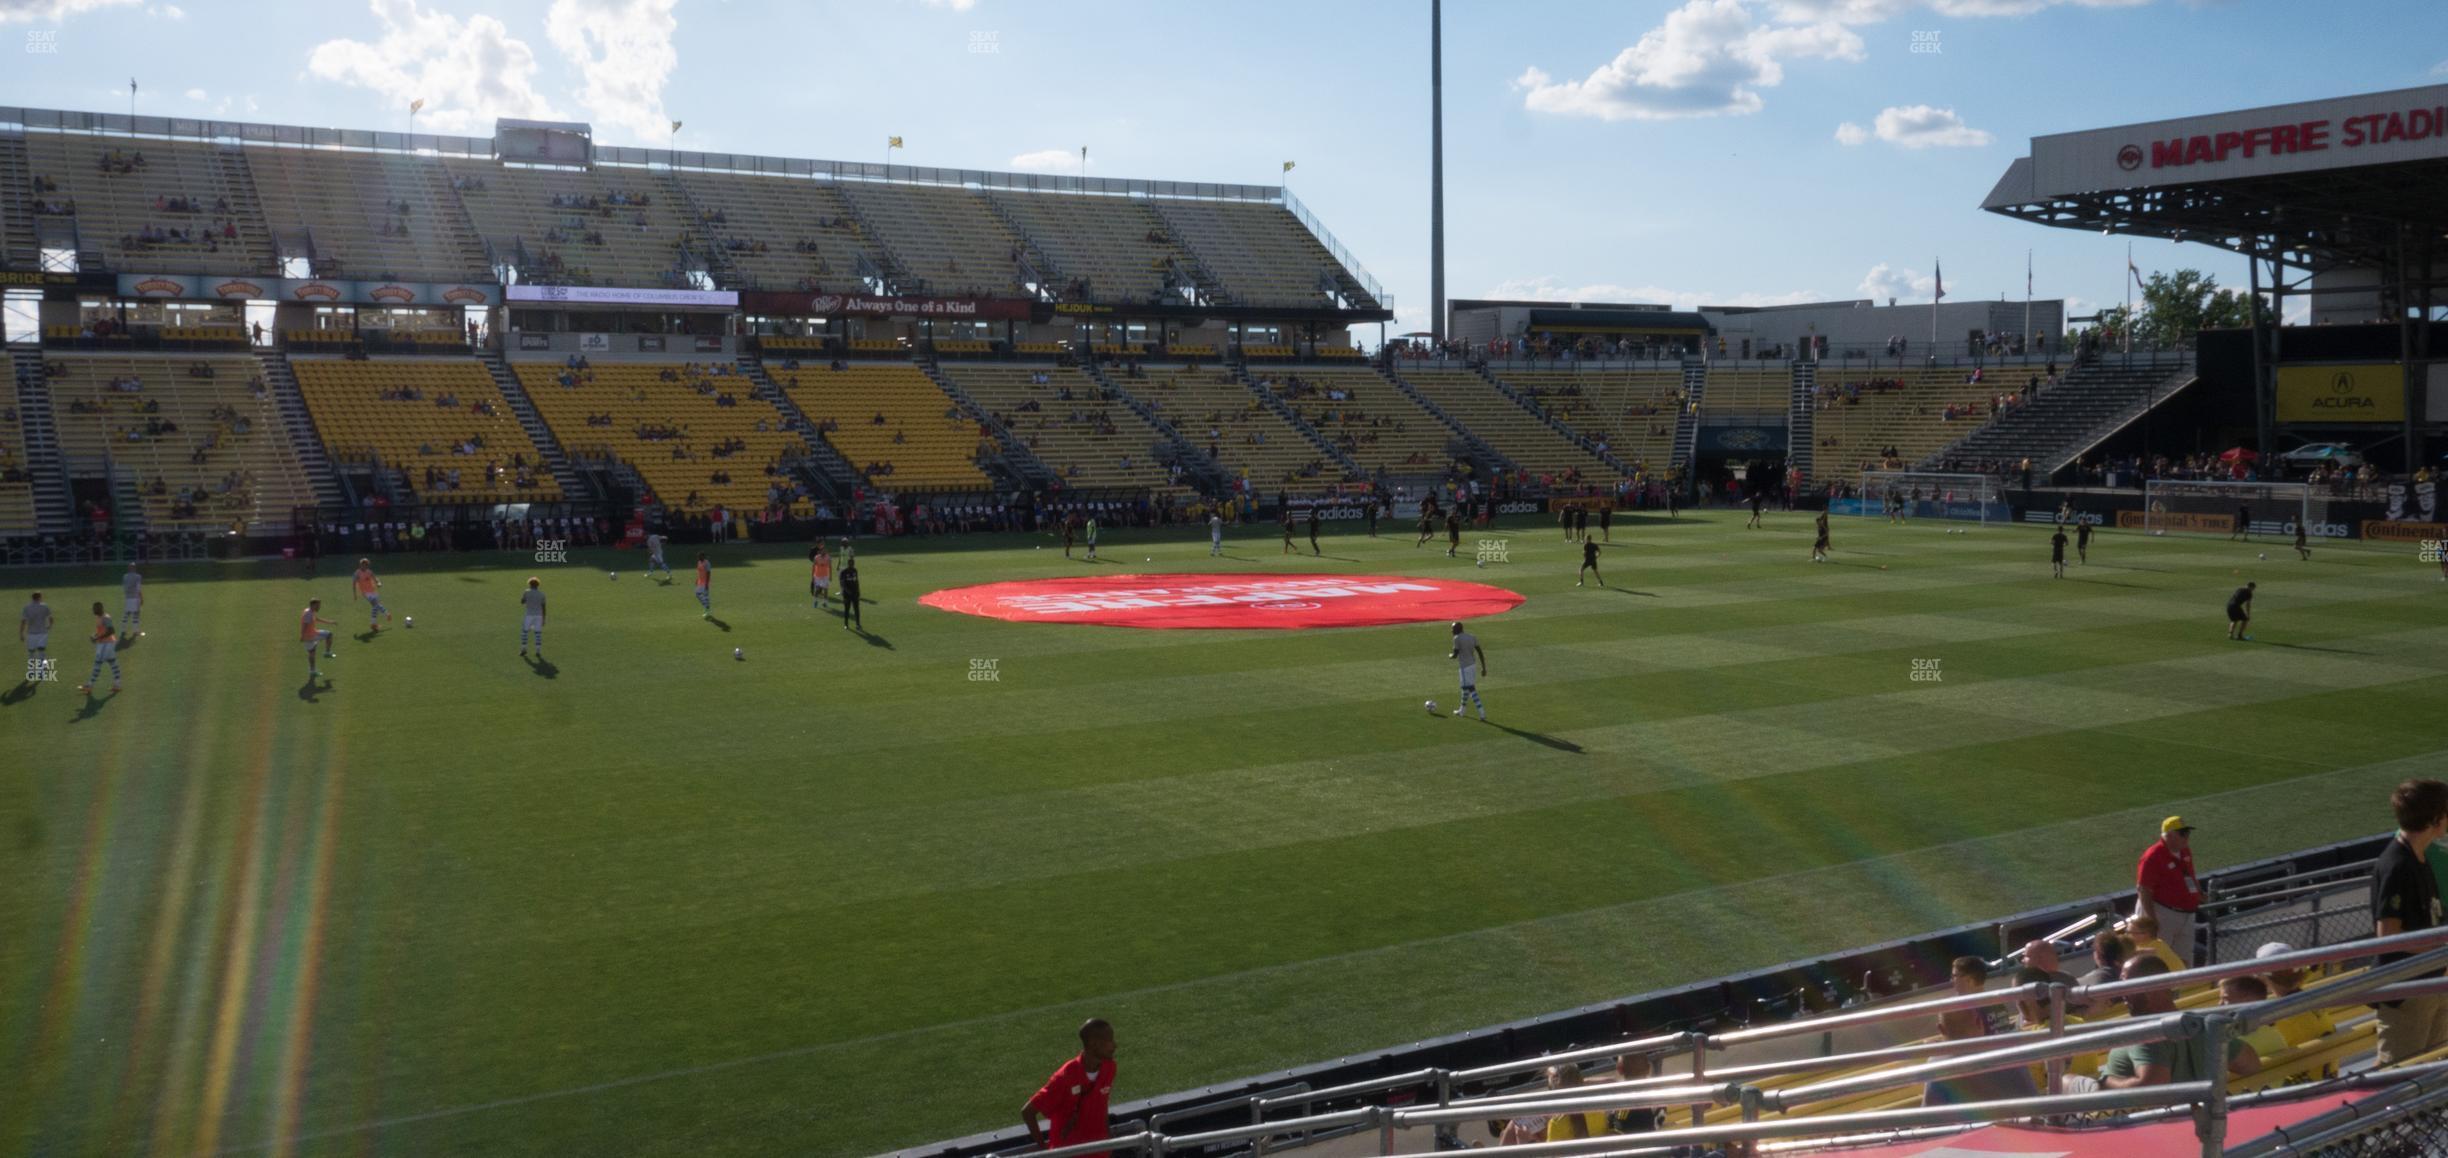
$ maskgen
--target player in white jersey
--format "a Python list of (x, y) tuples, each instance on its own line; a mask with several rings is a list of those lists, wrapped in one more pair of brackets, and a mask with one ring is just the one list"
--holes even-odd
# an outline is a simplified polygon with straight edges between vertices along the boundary
[(1463, 716), (1465, 706), (1476, 707), (1479, 719), (1484, 722), (1487, 718), (1484, 703), (1477, 690), (1477, 679), (1485, 667), (1484, 652), (1473, 634), (1467, 632), (1460, 621), (1451, 624), (1453, 646), (1448, 658), (1459, 660), (1460, 698), (1453, 715), (1458, 718)]
[(531, 634), (534, 642), (536, 658), (540, 661), (542, 657), (543, 632), (546, 620), (546, 598), (540, 589), (540, 579), (531, 576), (521, 597), (523, 611), (520, 655), (523, 659), (527, 654), (527, 645)]
[(141, 636), (145, 634), (140, 627), (141, 610), (144, 599), (142, 578), (135, 562), (131, 560), (122, 578), (123, 596), (123, 619), (128, 630), (135, 636)]
[(665, 560), (665, 552), (666, 536), (656, 532), (650, 532), (645, 539), (648, 555), (648, 561), (644, 573), (651, 574), (656, 571), (661, 571), (668, 581), (672, 574)]
[(320, 617), (320, 599), (311, 599), (300, 617), (300, 635), (310, 666), (310, 680), (321, 676), (315, 659), (318, 645), (324, 650), (324, 658), (333, 658), (331, 621)]
[(1208, 522), (1211, 540), (1211, 556), (1222, 556), (1223, 521), (1220, 512), (1211, 512)]
[(53, 619), (52, 608), (43, 601), (42, 592), (33, 592), (25, 608), (21, 611), (20, 626), (20, 638), (27, 652), (26, 682), (32, 682), (49, 678), (50, 660), (47, 654), (47, 640)]
[(1088, 560), (1095, 561), (1097, 557), (1098, 520), (1092, 515), (1085, 523), (1085, 539)]

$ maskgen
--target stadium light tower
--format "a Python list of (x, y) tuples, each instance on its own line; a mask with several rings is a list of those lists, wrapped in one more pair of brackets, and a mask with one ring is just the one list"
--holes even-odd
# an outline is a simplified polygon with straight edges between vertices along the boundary
[(1432, 106), (1431, 245), (1431, 314), (1429, 328), (1434, 341), (1441, 344), (1445, 337), (1445, 287), (1442, 168), (1441, 70), (1441, 0), (1431, 0), (1431, 102)]

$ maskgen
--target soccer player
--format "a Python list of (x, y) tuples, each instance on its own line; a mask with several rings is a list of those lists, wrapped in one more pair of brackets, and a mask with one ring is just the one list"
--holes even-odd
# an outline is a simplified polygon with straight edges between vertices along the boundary
[(527, 654), (527, 646), (531, 634), (534, 642), (536, 658), (542, 660), (542, 643), (547, 614), (546, 597), (540, 589), (540, 579), (531, 576), (521, 597), (522, 609), (522, 622), (520, 655), (523, 659)]
[(1092, 515), (1085, 522), (1085, 543), (1087, 551), (1086, 557), (1090, 561), (1096, 561), (1097, 557), (1098, 525), (1096, 518)]
[(1484, 652), (1474, 634), (1467, 632), (1460, 621), (1451, 623), (1452, 647), (1448, 657), (1459, 661), (1460, 699), (1452, 716), (1460, 718), (1466, 706), (1476, 707), (1480, 721), (1487, 719), (1484, 703), (1477, 689), (1477, 677), (1485, 668)]
[(52, 623), (53, 616), (51, 607), (43, 601), (42, 592), (31, 593), (29, 602), (20, 614), (20, 638), (27, 652), (26, 682), (32, 682), (43, 676), (50, 662), (47, 652), (47, 639)]
[(2087, 547), (2092, 534), (2091, 524), (2087, 521), (2079, 521), (2076, 525), (2076, 544), (2078, 563), (2087, 564)]
[(362, 598), (369, 603), (369, 627), (371, 632), (379, 633), (382, 623), (391, 617), (378, 594), (382, 585), (371, 569), (369, 558), (361, 558), (353, 577), (353, 589), (352, 600)]
[(1307, 532), (1314, 557), (1323, 554), (1319, 544), (1319, 537), (1321, 518), (1319, 504), (1312, 504), (1308, 512), (1307, 521)]
[(833, 562), (820, 541), (810, 548), (809, 556), (811, 571), (810, 587), (813, 609), (822, 610), (830, 588), (833, 568)]
[(849, 630), (855, 622), (859, 630), (863, 632), (863, 616), (860, 610), (861, 598), (859, 575), (854, 554), (845, 554), (843, 567), (840, 573), (843, 626)]
[(2065, 552), (2068, 540), (2061, 522), (2056, 528), (2050, 540), (2052, 556), (2052, 578), (2061, 579), (2065, 577)]
[(1367, 533), (1369, 537), (1374, 538), (1378, 537), (1377, 529), (1380, 512), (1380, 497), (1375, 494), (1371, 494), (1364, 499), (1364, 512), (1367, 522)]
[(1666, 497), (1670, 520), (1679, 519), (1679, 512), (1680, 494), (1678, 489), (1679, 480), (1668, 483), (1666, 490)]
[(2061, 504), (2055, 515), (2055, 523), (2060, 526), (2064, 525), (2074, 517), (2069, 500), (2061, 500)]
[(1746, 529), (1757, 529), (1762, 527), (1762, 518), (1766, 496), (1763, 490), (1754, 489), (1749, 496), (1750, 515), (1746, 525)]
[(1423, 502), (1417, 522), (1418, 537), (1415, 543), (1415, 549), (1429, 541), (1434, 535), (1434, 513), (1432, 504)]
[(651, 574), (656, 571), (661, 571), (667, 581), (672, 577), (672, 573), (666, 562), (665, 553), (666, 537), (658, 532), (650, 532), (646, 537), (646, 546), (649, 554), (645, 574)]
[(2249, 505), (2240, 505), (2238, 511), (2234, 529), (2231, 533), (2230, 538), (2232, 542), (2240, 536), (2244, 541), (2250, 542), (2250, 529), (2251, 513)]
[(141, 611), (144, 600), (142, 579), (135, 561), (131, 560), (122, 578), (123, 596), (123, 615), (135, 636), (140, 637), (145, 634), (140, 628)]
[(2294, 548), (2298, 553), (2301, 561), (2309, 561), (2311, 554), (2308, 544), (2306, 523), (2298, 518), (2294, 531)]
[(1220, 511), (1211, 511), (1208, 522), (1211, 541), (1210, 557), (1220, 557), (1222, 553), (1223, 521)]
[(1461, 537), (1462, 524), (1459, 509), (1455, 508), (1447, 511), (1445, 518), (1449, 546), (1447, 554), (1449, 558), (1458, 557), (1458, 549)]
[(1562, 531), (1564, 541), (1572, 542), (1574, 538), (1573, 531), (1573, 510), (1567, 507), (1558, 509), (1560, 527)]
[(2248, 634), (2250, 617), (2250, 608), (2257, 586), (2256, 582), (2248, 582), (2245, 586), (2234, 591), (2227, 605), (2226, 612), (2229, 623), (2228, 636), (2231, 640), (2250, 641), (2252, 637)]
[(1830, 548), (1830, 527), (1827, 513), (1823, 510), (1815, 518), (1815, 540), (1811, 550), (1812, 562), (1824, 562)]
[(1294, 554), (1294, 524), (1291, 510), (1288, 504), (1279, 508), (1279, 527), (1282, 539), (1281, 554)]
[(1603, 541), (1611, 542), (1611, 528), (1612, 504), (1599, 509), (1599, 524)]
[[(1582, 543), (1583, 557), (1580, 569), (1580, 575), (1594, 575), (1598, 577), (1600, 587), (1604, 587), (1603, 577), (1598, 570), (1599, 544), (1584, 539)], [(1576, 587), (1584, 586), (1584, 580), (1577, 576)]]
[[(1112, 1025), (1103, 1018), (1090, 1018), (1079, 1027), (1080, 1053), (1059, 1066), (1023, 1107), (1020, 1116), (1033, 1142), (1043, 1148), (1058, 1148), (1102, 1141), (1108, 1137), (1108, 1108), (1116, 1074), (1115, 1037)], [(1039, 1116), (1046, 1118), (1046, 1128), (1040, 1128)]]
[(1883, 507), (1888, 521), (1892, 524), (1901, 524), (1904, 520), (1906, 507), (1904, 497), (1892, 489), (1883, 497)]
[(103, 666), (107, 663), (111, 670), (114, 681), (110, 689), (114, 694), (120, 690), (121, 672), (116, 656), (116, 649), (119, 637), (101, 601), (91, 604), (95, 622), (91, 639), (95, 646), (95, 657), (92, 671), (87, 682), (76, 689), (90, 697)]
[(695, 595), (703, 610), (700, 618), (711, 619), (710, 606), (710, 591), (711, 569), (710, 561), (704, 552), (700, 552), (697, 557), (695, 571)]
[(304, 645), (310, 668), (310, 680), (321, 676), (315, 659), (318, 646), (324, 649), (325, 658), (331, 658), (332, 631), (328, 629), (332, 622), (320, 617), (320, 599), (310, 599), (300, 618), (301, 641)]
[(1079, 512), (1073, 511), (1068, 514), (1061, 524), (1063, 546), (1065, 558), (1070, 558), (1080, 520)]

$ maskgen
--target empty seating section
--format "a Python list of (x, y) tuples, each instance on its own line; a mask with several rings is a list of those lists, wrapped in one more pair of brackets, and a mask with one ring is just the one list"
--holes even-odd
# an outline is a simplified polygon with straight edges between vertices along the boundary
[(14, 403), (0, 408), (0, 537), (34, 534), (37, 526), (30, 467), (25, 454), (24, 425)]
[(903, 274), (921, 280), (928, 293), (947, 296), (1009, 296), (1020, 291), (1014, 254), (1020, 243), (976, 193), (956, 188), (913, 185), (863, 187), (845, 186), (842, 194), (862, 213), (884, 247), (898, 260)]
[(320, 439), (336, 464), (378, 464), (400, 471), (406, 484), (426, 503), (483, 503), (559, 501), (563, 493), (483, 364), (467, 359), (417, 358), (350, 360), (334, 356), (291, 356), (290, 364)]
[(72, 478), (100, 477), (104, 460), (140, 489), (150, 530), (227, 528), (232, 520), (287, 526), (295, 510), (316, 503), (313, 487), (298, 462), (275, 400), (268, 391), (257, 391), (261, 366), (251, 357), (84, 355), (63, 353), (48, 357), (55, 370), (48, 378), (55, 424)]
[(1148, 368), (1146, 379), (1130, 379), (1119, 384), (1151, 405), (1186, 438), (1209, 453), (1228, 470), (1257, 484), (1273, 485), (1321, 479), (1338, 480), (1343, 472), (1313, 443), (1223, 368)]
[(1169, 236), (1195, 254), (1237, 305), (1331, 305), (1331, 298), (1321, 285), (1338, 267), (1325, 249), (1287, 209), (1271, 204), (1186, 201), (1152, 203), (1172, 228)]
[(1397, 474), (1439, 472), (1449, 463), (1448, 444), (1456, 436), (1444, 423), (1377, 373), (1365, 368), (1300, 365), (1251, 371), (1261, 385), (1270, 385), (1302, 418), (1366, 471)]
[(880, 255), (833, 186), (808, 179), (683, 171), (673, 178), (685, 187), (701, 216), (699, 231), (714, 239), (726, 260), (750, 288), (843, 292), (860, 291), (860, 258), (880, 267)]
[[(1918, 369), (1841, 374), (1822, 370), (1818, 378), (1819, 406), (1814, 415), (1814, 473), (1817, 480), (1855, 482), (1863, 469), (1882, 469), (1883, 450), (1896, 450), (1896, 469), (1906, 469), (1974, 429), (1988, 418), (1994, 396), (2016, 391), (2000, 377), (1985, 383), (1968, 382), (1969, 372), (1962, 369)], [(1961, 408), (1955, 418), (1946, 417), (1948, 406)]]
[(38, 222), (45, 206), (72, 207), (81, 247), (102, 253), (114, 269), (132, 272), (247, 274), (267, 275), (274, 269), (264, 216), (247, 189), (243, 159), (234, 151), (196, 143), (45, 133), (26, 133), (29, 176), (46, 184), (37, 198)]
[(1505, 370), (1498, 376), (1517, 391), (1534, 398), (1548, 411), (1575, 431), (1603, 441), (1619, 460), (1662, 469), (1669, 463), (1683, 396), (1683, 380), (1679, 370), (1599, 370)]
[[(784, 430), (784, 418), (768, 403), (752, 395), (753, 383), (727, 364), (603, 363), (575, 372), (553, 362), (514, 362), (519, 381), (564, 449), (576, 457), (618, 459), (632, 465), (666, 507), (690, 512), (765, 509), (771, 479), (763, 468), (807, 453), (800, 436)], [(713, 479), (719, 471), (730, 481)]]
[(976, 464), (978, 452), (989, 437), (917, 365), (859, 362), (834, 372), (817, 365), (794, 370), (768, 363), (767, 372), (808, 419), (823, 429), (823, 438), (879, 488), (898, 491), (984, 490), (990, 482)]
[(389, 277), (442, 282), (484, 278), (486, 262), (481, 242), (439, 160), (393, 154), (249, 147), (244, 153), (267, 218), (280, 230), (303, 229), (311, 236), (316, 272), (323, 276)]
[(1165, 489), (1169, 473), (1157, 458), (1157, 448), (1167, 442), (1163, 434), (1120, 401), (1105, 399), (1098, 384), (1077, 369), (1054, 366), (994, 366), (964, 363), (944, 366), (941, 371), (1000, 422), (1072, 489), (1119, 488)]
[(1791, 407), (1791, 371), (1782, 368), (1774, 370), (1710, 370), (1701, 402), (1702, 413), (1710, 415), (1787, 415)]
[(1475, 373), (1463, 370), (1402, 368), (1397, 374), (1447, 414), (1532, 475), (1566, 477), (1571, 471), (1586, 479), (1609, 480), (1620, 477), (1606, 464), (1526, 410)]
[(1162, 222), (1140, 202), (1128, 198), (1011, 193), (986, 194), (1037, 247), (1067, 281), (1086, 280), (1086, 293), (1065, 292), (1065, 297), (1104, 301), (1147, 301), (1165, 294), (1168, 264), (1181, 253)]
[(465, 179), (459, 195), (481, 237), (492, 243), (495, 258), (516, 260), (522, 282), (647, 287), (684, 283), (682, 246), (695, 235), (680, 200), (660, 174), (636, 169), (564, 170), (506, 166), (486, 161), (448, 159), (442, 162), (455, 179)]

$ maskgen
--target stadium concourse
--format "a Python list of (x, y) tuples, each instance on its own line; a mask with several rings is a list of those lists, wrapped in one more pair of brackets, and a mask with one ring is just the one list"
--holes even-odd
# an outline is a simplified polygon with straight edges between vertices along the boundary
[[(0, 233), (14, 394), (0, 431), (0, 561), (24, 590), (25, 678), (1, 697), (0, 765), (24, 771), (0, 948), (0, 1036), (21, 1046), (0, 1134), (26, 1153), (860, 1153), (901, 1146), (964, 1156), (1031, 1147), (1010, 1111), (1080, 1153), (1514, 1142), (1569, 1153), (1846, 1133), (1908, 1147), (1994, 1119), (2116, 1112), (2109, 1144), (2310, 1119), (2366, 1093), (2399, 1106), (2448, 1046), (2436, 886), (2415, 851), (2446, 829), (2438, 512), (2431, 467), (2284, 468), (2269, 437), (2233, 456), (2161, 455), (2148, 416), (2226, 431), (2268, 399), (2271, 431), (2370, 433), (2348, 421), (2286, 421), (2313, 376), (2424, 445), (2418, 357), (2365, 370), (2400, 324), (2252, 341), (2244, 383), (2223, 340), (2141, 356), (2004, 303), (1950, 303), (1944, 344), (1868, 302), (1678, 311), (1640, 303), (1455, 302), (1451, 342), (1354, 344), (1393, 299), (1284, 187), (1061, 177), (598, 146), (586, 124), (504, 120), (482, 139), (0, 109)], [(2414, 277), (2372, 265), (2374, 304), (2401, 309)]]

